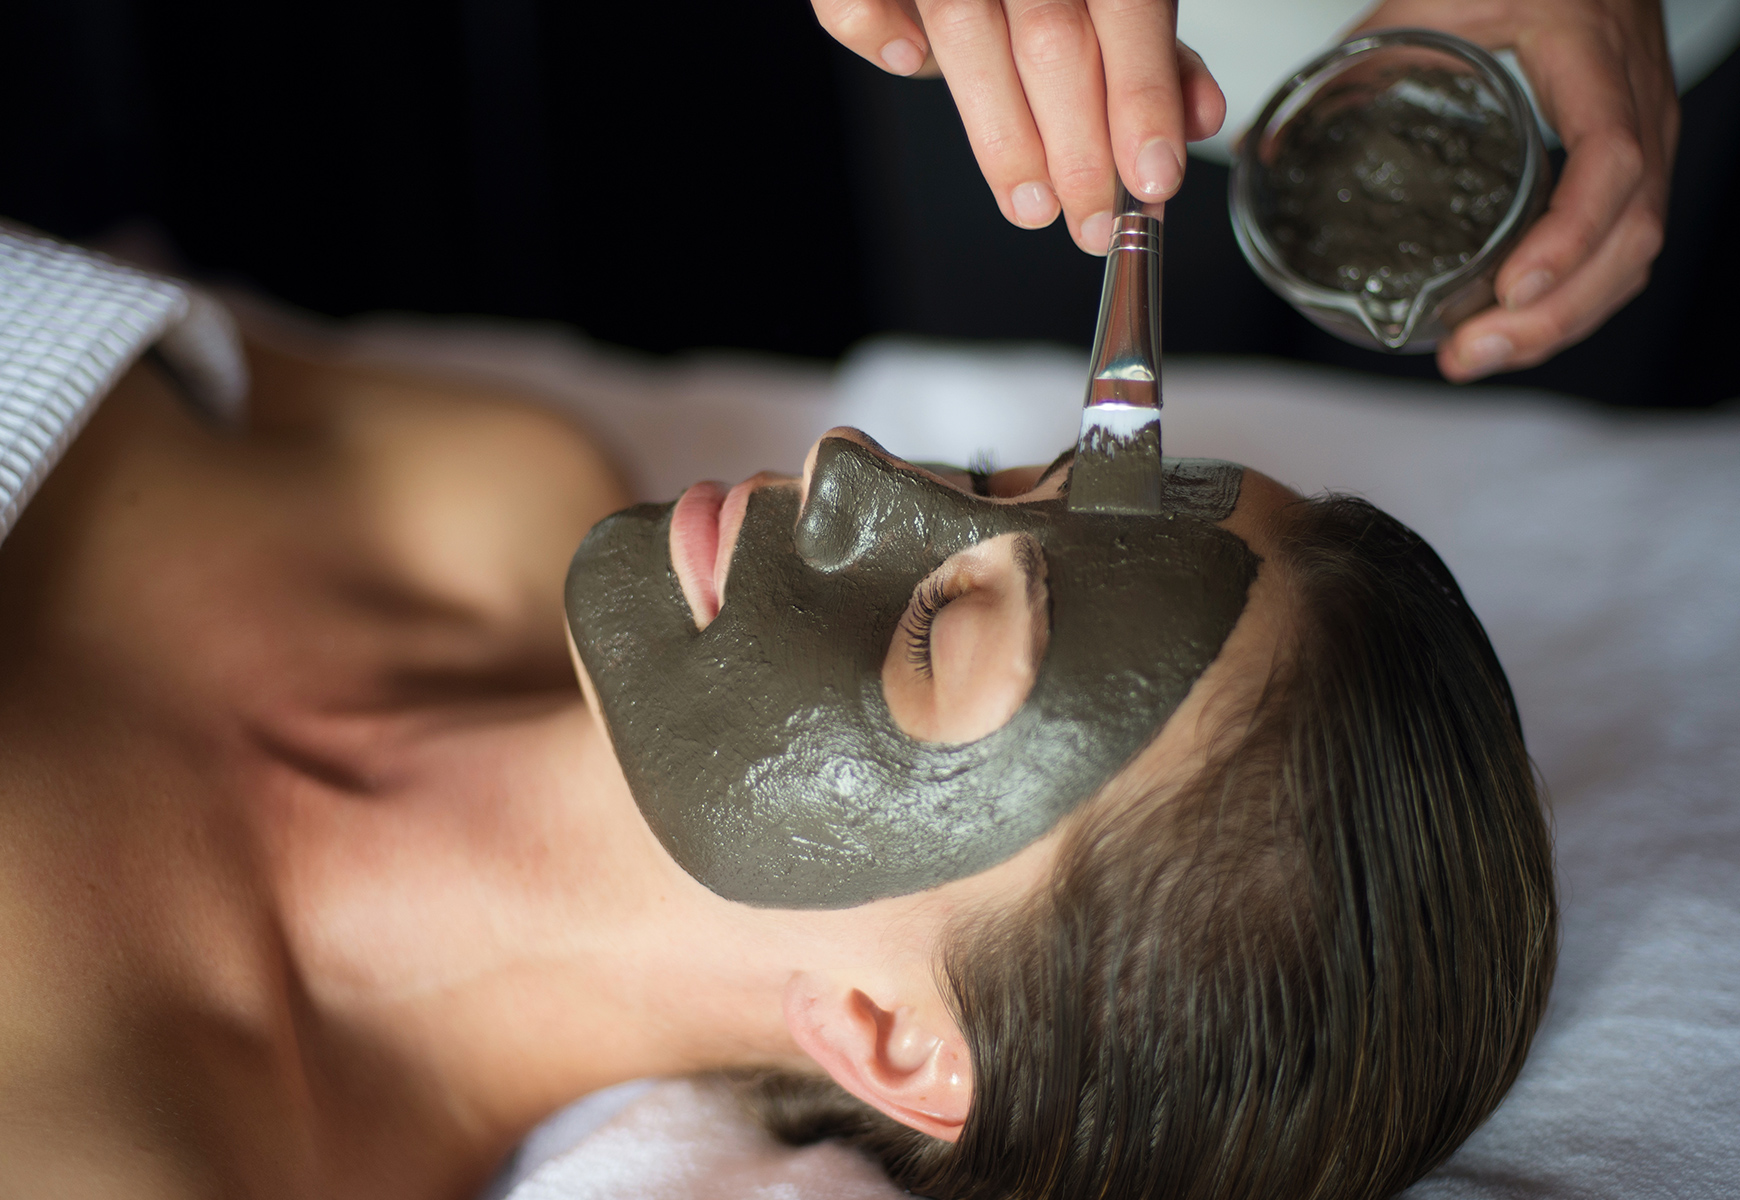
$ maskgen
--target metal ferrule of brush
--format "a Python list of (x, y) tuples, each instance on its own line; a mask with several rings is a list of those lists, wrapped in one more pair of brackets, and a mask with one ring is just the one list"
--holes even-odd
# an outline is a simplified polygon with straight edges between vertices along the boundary
[(1070, 488), (1069, 505), (1072, 510), (1114, 513), (1159, 513), (1162, 487), (1160, 413), (1162, 401), (1160, 371), (1161, 221), (1144, 213), (1122, 188), (1107, 257), (1099, 317)]

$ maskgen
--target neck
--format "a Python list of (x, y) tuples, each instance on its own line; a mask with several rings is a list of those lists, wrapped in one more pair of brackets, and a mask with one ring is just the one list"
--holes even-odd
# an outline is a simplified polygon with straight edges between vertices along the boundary
[(282, 900), (290, 950), (319, 1015), (318, 1028), (353, 1045), (362, 1037), (424, 1096), (437, 1096), (454, 1129), (487, 1156), (503, 1154), (538, 1119), (578, 1096), (622, 1080), (758, 1064), (807, 1065), (785, 1029), (781, 998), (794, 971), (830, 965), (863, 947), (863, 914), (762, 911), (722, 901), (685, 875), (664, 852), (639, 816), (606, 738), (579, 702), (526, 718), (441, 733), (419, 785), (403, 798), (346, 826), (342, 880), (317, 892), (306, 887)]

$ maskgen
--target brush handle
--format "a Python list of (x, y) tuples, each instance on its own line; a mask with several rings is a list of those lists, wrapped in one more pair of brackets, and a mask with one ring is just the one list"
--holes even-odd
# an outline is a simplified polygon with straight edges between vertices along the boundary
[(1098, 324), (1067, 503), (1071, 511), (1111, 515), (1157, 515), (1163, 511), (1163, 470), (1161, 452), (1160, 308), (1161, 222), (1148, 207), (1133, 199), (1120, 183), (1113, 232), (1108, 250)]
[(1150, 408), (1161, 407), (1160, 352), (1160, 322), (1162, 222), (1149, 211), (1160, 207), (1135, 200), (1119, 182), (1113, 230), (1108, 250), (1096, 336), (1091, 359), (1085, 406), (1113, 404)]

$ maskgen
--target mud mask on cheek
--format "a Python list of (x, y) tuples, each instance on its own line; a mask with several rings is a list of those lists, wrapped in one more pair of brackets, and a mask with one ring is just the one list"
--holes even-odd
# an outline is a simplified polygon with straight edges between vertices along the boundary
[[(1241, 539), (1216, 526), (1236, 502), (1241, 468), (1202, 459), (1167, 462), (1168, 516), (1132, 517), (1069, 512), (1060, 499), (1011, 506), (960, 493), (841, 438), (820, 446), (804, 512), (789, 487), (754, 492), (731, 561), (727, 603), (707, 629), (697, 631), (668, 558), (671, 505), (634, 507), (597, 525), (575, 555), (566, 586), (568, 619), (630, 789), (651, 829), (682, 868), (725, 899), (774, 908), (838, 908), (922, 890), (989, 868), (1022, 850), (1113, 777), (1155, 734), (1218, 652), (1242, 611), (1258, 562)], [(1052, 621), (1049, 646), (1028, 698), (1004, 726), (973, 743), (920, 743), (898, 729), (881, 695), (881, 666), (915, 585), (954, 553), (1014, 531), (1033, 535), (1047, 559)]]

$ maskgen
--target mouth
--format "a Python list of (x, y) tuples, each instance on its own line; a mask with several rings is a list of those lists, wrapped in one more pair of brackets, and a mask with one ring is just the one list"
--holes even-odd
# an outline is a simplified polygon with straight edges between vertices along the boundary
[(705, 628), (717, 615), (720, 605), (719, 589), (715, 580), (716, 565), (721, 544), (720, 517), (727, 495), (722, 483), (703, 481), (688, 488), (678, 500), (672, 512), (670, 528), (670, 559), (682, 592), (699, 628)]
[(776, 480), (765, 471), (726, 490), (723, 484), (713, 481), (702, 481), (685, 490), (673, 509), (670, 530), (670, 558), (680, 586), (698, 627), (704, 629), (717, 616), (723, 602), (731, 555), (744, 520), (750, 493)]

